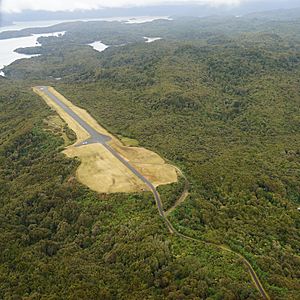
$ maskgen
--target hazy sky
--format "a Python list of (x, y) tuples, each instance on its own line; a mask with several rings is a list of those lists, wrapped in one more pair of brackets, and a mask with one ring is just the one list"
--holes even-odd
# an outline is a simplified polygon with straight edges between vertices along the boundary
[(146, 5), (165, 4), (179, 4), (186, 3), (209, 4), (215, 6), (222, 4), (237, 5), (241, 2), (247, 2), (252, 0), (184, 0), (2, 0), (2, 10), (6, 12), (16, 12), (21, 11), (25, 9), (44, 10), (49, 10), (53, 11), (64, 10), (87, 9), (93, 9), (107, 7), (142, 6)]

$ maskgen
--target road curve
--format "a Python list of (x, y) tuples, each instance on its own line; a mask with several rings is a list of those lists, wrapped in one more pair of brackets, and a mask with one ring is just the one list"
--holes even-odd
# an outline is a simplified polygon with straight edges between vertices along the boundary
[(186, 177), (178, 167), (174, 166), (181, 177), (183, 177), (185, 182), (183, 191), (182, 192), (180, 196), (175, 202), (168, 210), (164, 211), (166, 217), (174, 210), (175, 210), (177, 206), (184, 202), (186, 198), (187, 198), (189, 194), (189, 190), (190, 184)]
[(265, 291), (257, 275), (248, 260), (240, 254), (224, 246), (205, 241), (188, 236), (181, 233), (176, 230), (165, 214), (160, 196), (155, 187), (149, 180), (145, 177), (114, 149), (107, 143), (112, 139), (108, 136), (104, 135), (100, 133), (93, 128), (81, 118), (69, 107), (60, 100), (52, 93), (48, 90), (50, 89), (46, 86), (38, 86), (36, 88), (45, 94), (60, 107), (83, 128), (91, 137), (77, 146), (79, 146), (94, 143), (100, 143), (116, 158), (124, 165), (143, 182), (149, 189), (153, 193), (159, 213), (166, 225), (170, 233), (174, 234), (184, 239), (196, 242), (204, 242), (211, 245), (223, 250), (233, 253), (240, 257), (247, 268), (250, 275), (263, 299), (267, 300), (271, 299)]

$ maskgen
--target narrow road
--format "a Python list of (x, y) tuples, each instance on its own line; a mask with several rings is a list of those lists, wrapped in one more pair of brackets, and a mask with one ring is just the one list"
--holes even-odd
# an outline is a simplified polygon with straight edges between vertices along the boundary
[(187, 197), (188, 197), (189, 193), (189, 189), (190, 185), (189, 182), (186, 177), (179, 168), (175, 167), (180, 175), (181, 176), (184, 178), (185, 182), (184, 188), (182, 192), (180, 197), (175, 201), (174, 205), (164, 212), (166, 217), (173, 211), (175, 210), (177, 206), (184, 202)]
[(115, 157), (123, 164), (145, 184), (150, 190), (153, 193), (160, 216), (161, 216), (165, 223), (170, 233), (174, 234), (184, 239), (196, 242), (203, 242), (219, 248), (219, 249), (227, 251), (233, 253), (243, 260), (243, 262), (247, 268), (249, 273), (251, 277), (254, 282), (257, 289), (261, 295), (262, 299), (269, 300), (270, 298), (264, 289), (257, 275), (248, 260), (240, 254), (224, 246), (205, 241), (188, 236), (181, 233), (176, 230), (165, 214), (160, 196), (155, 187), (150, 181), (146, 178), (124, 158), (114, 149), (107, 143), (112, 139), (108, 136), (104, 135), (100, 133), (94, 129), (87, 123), (81, 118), (70, 108), (49, 91), (48, 86), (39, 86), (35, 87), (45, 94), (53, 101), (59, 106), (71, 117), (84, 129), (85, 129), (90, 136), (87, 140), (78, 145), (79, 146), (94, 143), (100, 143)]

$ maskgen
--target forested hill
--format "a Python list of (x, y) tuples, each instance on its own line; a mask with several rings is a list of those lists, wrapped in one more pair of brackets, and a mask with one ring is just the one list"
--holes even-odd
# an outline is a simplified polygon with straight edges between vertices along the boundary
[[(249, 260), (272, 299), (298, 299), (300, 291), (300, 234), (300, 99), (300, 29), (298, 16), (275, 21), (259, 16), (244, 18), (177, 19), (130, 26), (118, 23), (101, 23), (58, 25), (57, 31), (69, 25), (69, 30), (64, 37), (41, 39), (40, 57), (18, 61), (5, 68), (7, 79), (0, 79), (1, 90), (0, 181), (1, 193), (0, 211), (1, 241), (0, 296), (7, 299), (20, 297), (64, 299), (189, 299), (260, 299), (246, 270), (234, 254), (224, 253), (205, 242), (226, 245)], [(104, 126), (115, 135), (137, 139), (141, 145), (158, 153), (182, 169), (190, 183), (190, 194), (186, 201), (171, 213), (170, 219), (178, 231), (201, 240), (199, 244), (170, 236), (158, 214), (150, 193), (136, 194), (98, 195), (77, 183), (74, 174), (79, 161), (67, 159), (60, 152), (64, 144), (72, 141), (73, 136), (63, 124), (54, 128), (49, 125), (53, 114), (29, 88), (38, 84), (52, 85), (75, 104), (84, 107)], [(180, 195), (181, 183), (160, 188), (165, 208), (169, 207)], [(99, 39), (113, 46), (100, 53), (85, 44)], [(164, 37), (154, 43), (144, 43), (143, 36)]]
[(3, 39), (22, 36), (26, 36), (33, 34), (61, 31), (67, 31), (64, 42), (75, 43), (81, 43), (92, 42), (96, 40), (100, 40), (109, 45), (121, 45), (125, 43), (142, 41), (143, 36), (159, 36), (166, 39), (185, 40), (206, 38), (210, 34), (225, 34), (230, 36), (237, 34), (250, 32), (273, 31), (285, 34), (293, 33), (299, 35), (297, 28), (300, 20), (300, 7), (295, 9), (274, 11), (269, 11), (262, 13), (254, 13), (243, 15), (236, 15), (220, 16), (216, 15), (208, 17), (175, 17), (169, 20), (156, 20), (152, 22), (127, 24), (126, 22), (88, 21), (80, 21), (66, 22), (48, 27), (36, 28), (30, 28), (17, 31), (8, 31), (0, 32), (0, 39)]

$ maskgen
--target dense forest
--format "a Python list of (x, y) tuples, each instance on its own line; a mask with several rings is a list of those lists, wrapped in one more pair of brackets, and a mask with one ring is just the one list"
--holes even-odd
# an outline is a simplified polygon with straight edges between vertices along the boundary
[[(255, 15), (242, 18), (184, 18), (129, 26), (121, 23), (93, 22), (89, 25), (78, 23), (56, 25), (55, 30), (68, 30), (64, 37), (40, 39), (43, 46), (38, 49), (23, 49), (19, 51), (38, 51), (43, 55), (27, 60), (20, 60), (5, 68), (7, 78), (0, 79), (0, 215), (0, 279), (0, 298), (11, 299), (258, 299), (259, 295), (245, 267), (234, 254), (223, 252), (207, 242), (228, 246), (248, 259), (272, 299), (299, 299), (300, 289), (300, 211), (300, 47), (300, 14), (295, 13), (289, 18), (284, 14)], [(198, 243), (170, 235), (156, 209), (151, 193), (101, 195), (90, 191), (76, 181), (75, 174), (79, 161), (68, 159), (61, 154), (67, 136), (70, 141), (75, 137), (63, 124), (61, 130), (52, 130), (46, 120), (54, 114), (30, 89), (35, 84), (52, 85), (77, 105), (83, 107), (113, 134), (138, 140), (139, 144), (158, 153), (183, 171), (189, 182), (189, 198), (171, 213), (170, 219), (178, 231), (198, 239)], [(159, 188), (166, 210), (179, 197), (184, 185), (182, 180), (177, 184)], [(120, 47), (112, 46), (100, 53), (85, 44), (99, 39), (111, 45), (127, 44)], [(163, 40), (147, 44), (143, 42), (143, 36), (160, 36)]]

